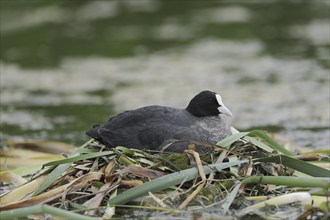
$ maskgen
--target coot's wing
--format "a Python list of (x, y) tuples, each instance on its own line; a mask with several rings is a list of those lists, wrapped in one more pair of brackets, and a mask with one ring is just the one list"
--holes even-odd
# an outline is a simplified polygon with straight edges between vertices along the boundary
[(108, 121), (101, 125), (93, 126), (93, 128), (86, 132), (86, 136), (87, 135), (95, 139), (101, 143), (111, 148), (120, 145), (129, 147), (136, 142), (136, 137), (135, 132), (136, 127), (140, 125), (143, 118), (141, 114), (135, 110), (132, 111), (126, 111), (122, 113), (110, 118)]
[(156, 149), (161, 143), (175, 132), (174, 126), (173, 125), (180, 120), (177, 116), (182, 110), (167, 107), (155, 106), (149, 106), (131, 111), (127, 111), (111, 118), (104, 124), (87, 131), (86, 134), (106, 145), (109, 147), (114, 147), (120, 145), (131, 148), (146, 149)]

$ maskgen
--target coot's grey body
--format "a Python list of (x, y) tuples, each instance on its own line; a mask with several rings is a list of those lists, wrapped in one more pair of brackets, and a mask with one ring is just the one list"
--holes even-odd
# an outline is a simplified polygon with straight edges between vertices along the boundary
[[(94, 128), (86, 132), (86, 134), (111, 148), (118, 146), (124, 146), (130, 148), (142, 149), (159, 150), (166, 144), (176, 140), (189, 140), (215, 144), (215, 143), (231, 134), (230, 128), (221, 117), (219, 114), (222, 113), (219, 108), (223, 108), (226, 115), (231, 115), (230, 111), (224, 106), (219, 95), (210, 91), (205, 91), (195, 96), (186, 109), (180, 109), (169, 107), (153, 105), (122, 113), (109, 119), (107, 122), (102, 125), (94, 126)], [(183, 149), (176, 147), (175, 150), (171, 149), (168, 151), (183, 151)]]

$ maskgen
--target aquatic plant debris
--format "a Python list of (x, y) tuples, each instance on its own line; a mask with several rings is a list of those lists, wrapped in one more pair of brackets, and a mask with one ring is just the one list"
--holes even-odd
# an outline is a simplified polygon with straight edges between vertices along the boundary
[[(9, 219), (42, 213), (60, 217), (74, 219), (101, 218), (107, 219), (118, 216), (129, 216), (129, 211), (144, 210), (143, 217), (160, 215), (177, 216), (187, 216), (197, 212), (205, 217), (211, 213), (213, 217), (227, 215), (240, 217), (253, 214), (262, 215), (266, 212), (269, 216), (269, 206), (273, 207), (273, 215), (285, 209), (294, 209), (297, 218), (301, 215), (312, 217), (316, 215), (325, 219), (329, 217), (329, 206), (330, 170), (324, 167), (329, 166), (330, 156), (330, 151), (308, 152), (309, 157), (297, 156), (292, 153), (279, 144), (264, 131), (240, 132), (224, 139), (213, 146), (207, 144), (208, 152), (196, 152), (193, 141), (187, 143), (187, 150), (182, 153), (154, 152), (126, 148), (122, 146), (110, 149), (92, 140), (86, 143), (65, 158), (47, 162), (36, 172), (22, 175), (16, 172), (17, 168), (1, 169), (1, 191), (5, 193), (0, 196), (0, 219)], [(0, 154), (6, 156), (4, 148)], [(16, 146), (11, 146), (8, 150), (12, 150)], [(289, 208), (284, 204), (293, 204)], [(317, 212), (308, 211), (316, 208)], [(20, 143), (20, 147), (24, 147), (24, 143)]]

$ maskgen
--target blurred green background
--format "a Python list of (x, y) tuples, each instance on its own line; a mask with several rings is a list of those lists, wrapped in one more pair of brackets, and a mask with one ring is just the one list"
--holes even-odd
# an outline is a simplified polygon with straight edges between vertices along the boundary
[(42, 139), (63, 141), (79, 145), (88, 139), (83, 133), (93, 124), (102, 122), (112, 115), (128, 109), (154, 104), (184, 107), (195, 94), (204, 89), (214, 90), (222, 95), (224, 101), (234, 114), (228, 121), (237, 128), (244, 130), (259, 128), (277, 132), (295, 143), (316, 148), (329, 147), (329, 92), (330, 45), (329, 16), (329, 0), (301, 1), (256, 1), (249, 3), (239, 1), (129, 0), (119, 1), (83, 0), (79, 1), (1, 0), (0, 26), (1, 36), (1, 140), (16, 139)]

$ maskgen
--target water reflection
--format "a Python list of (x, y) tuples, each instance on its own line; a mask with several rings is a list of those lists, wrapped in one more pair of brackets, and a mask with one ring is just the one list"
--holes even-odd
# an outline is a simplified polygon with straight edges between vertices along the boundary
[(4, 138), (23, 137), (65, 140), (80, 144), (84, 137), (83, 132), (93, 123), (103, 121), (113, 113), (146, 105), (155, 104), (185, 107), (187, 100), (202, 89), (208, 89), (220, 92), (234, 114), (232, 125), (241, 129), (260, 127), (274, 129), (298, 144), (324, 148), (329, 146), (329, 27), (328, 3), (320, 1), (315, 3), (227, 4), (211, 1), (206, 3), (201, 1), (186, 2), (162, 1), (86, 1), (80, 4), (72, 3), (1, 3), (1, 99), (1, 121)]

